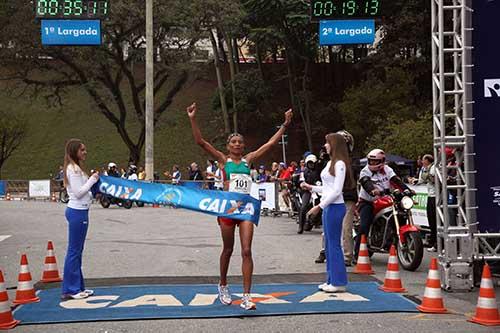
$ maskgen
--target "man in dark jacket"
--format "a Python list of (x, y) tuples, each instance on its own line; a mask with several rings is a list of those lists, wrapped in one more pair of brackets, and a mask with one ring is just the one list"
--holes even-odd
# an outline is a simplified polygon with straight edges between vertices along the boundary
[[(309, 154), (305, 159), (305, 163), (306, 165), (301, 178), (300, 183), (304, 182), (308, 184), (315, 184), (321, 180), (320, 175), (321, 170), (317, 166), (317, 157), (313, 154)], [(302, 202), (299, 213), (299, 225), (297, 233), (302, 234), (304, 230), (309, 231), (312, 229), (312, 225), (307, 221), (306, 214), (311, 207), (310, 202), (312, 194), (311, 191), (306, 190), (302, 190), (301, 198), (301, 202)], [(300, 185), (297, 187), (300, 188)]]

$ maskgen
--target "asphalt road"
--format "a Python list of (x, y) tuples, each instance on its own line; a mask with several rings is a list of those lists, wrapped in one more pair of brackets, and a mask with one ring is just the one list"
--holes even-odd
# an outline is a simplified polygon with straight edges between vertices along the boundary
[[(147, 279), (153, 277), (172, 279), (179, 276), (205, 278), (218, 276), (218, 261), (221, 244), (218, 227), (213, 217), (179, 209), (146, 207), (127, 210), (116, 207), (107, 209), (94, 205), (91, 210), (90, 225), (84, 256), (84, 275), (91, 283), (110, 278), (130, 278), (135, 277)], [(333, 331), (338, 332), (430, 332), (438, 330), (442, 332), (491, 332), (500, 330), (467, 323), (465, 315), (470, 315), (475, 311), (478, 290), (465, 293), (444, 293), (445, 304), (452, 314), (436, 315), (399, 313), (365, 314), (302, 315), (246, 318), (127, 321), (19, 326), (13, 332), (182, 332), (247, 331), (288, 332), (292, 331), (313, 332)], [(41, 276), (48, 240), (53, 240), (60, 270), (62, 270), (67, 238), (67, 231), (63, 205), (49, 202), (12, 202), (0, 202), (0, 265), (5, 277), (11, 300), (14, 296), (21, 253), (27, 253), (32, 275), (36, 283)], [(302, 235), (297, 235), (295, 221), (285, 217), (279, 218), (263, 217), (255, 233), (253, 249), (256, 280), (264, 281), (268, 277), (280, 278), (284, 274), (302, 274), (316, 279), (324, 271), (324, 265), (313, 263), (321, 245), (319, 228)], [(424, 292), (429, 263), (429, 254), (425, 253), (425, 260), (416, 272), (401, 271), (401, 277), (409, 295), (421, 297)], [(387, 255), (375, 254), (371, 261), (378, 280), (384, 280)], [(237, 244), (230, 267), (231, 282), (239, 282), (241, 258)]]

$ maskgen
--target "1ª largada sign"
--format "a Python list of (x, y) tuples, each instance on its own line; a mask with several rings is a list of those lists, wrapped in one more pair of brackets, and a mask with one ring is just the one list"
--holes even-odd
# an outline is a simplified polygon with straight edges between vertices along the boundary
[(42, 45), (101, 45), (101, 25), (100, 20), (42, 20), (41, 25)]
[(368, 20), (328, 20), (320, 21), (320, 29), (319, 33), (320, 37), (320, 45), (335, 45), (358, 44), (373, 44), (375, 40), (375, 22), (372, 18)]

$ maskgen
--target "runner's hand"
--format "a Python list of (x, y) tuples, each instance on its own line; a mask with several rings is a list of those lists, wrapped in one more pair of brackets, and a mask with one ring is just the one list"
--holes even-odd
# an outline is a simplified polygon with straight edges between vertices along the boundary
[(289, 125), (291, 121), (293, 116), (293, 112), (291, 108), (285, 112), (285, 120), (284, 125), (287, 126)]
[(194, 118), (196, 114), (197, 108), (196, 103), (194, 103), (188, 107), (187, 108), (186, 110), (188, 115), (190, 119), (194, 119)]
[(308, 191), (312, 190), (312, 186), (304, 182), (300, 184), (300, 187), (304, 190), (308, 190)]
[(95, 172), (90, 176), (95, 179), (96, 183), (98, 181), (100, 177), (99, 176), (99, 172), (97, 171)]

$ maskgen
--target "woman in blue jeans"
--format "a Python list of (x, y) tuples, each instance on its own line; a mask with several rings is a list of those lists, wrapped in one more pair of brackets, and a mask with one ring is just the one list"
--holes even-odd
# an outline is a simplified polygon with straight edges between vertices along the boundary
[(89, 179), (84, 170), (83, 163), (86, 159), (87, 153), (85, 145), (79, 139), (72, 139), (67, 142), (65, 150), (64, 167), (64, 183), (69, 196), (69, 200), (66, 210), (65, 215), (68, 222), (68, 247), (65, 261), (62, 288), (62, 299), (84, 299), (94, 294), (92, 290), (85, 289), (83, 276), (81, 268), (82, 264), (82, 255), (89, 222), (89, 209), (92, 198), (90, 192), (91, 187), (99, 180), (99, 174), (94, 172)]
[(346, 142), (342, 135), (335, 133), (331, 133), (326, 136), (325, 148), (330, 158), (330, 160), (321, 173), (322, 186), (315, 186), (305, 183), (301, 184), (303, 188), (314, 192), (322, 192), (321, 202), (309, 211), (307, 215), (317, 215), (322, 208), (323, 212), (322, 218), (325, 237), (325, 246), (327, 278), (325, 282), (317, 287), (326, 292), (345, 292), (347, 283), (347, 275), (341, 243), (342, 229), (343, 219), (346, 213), (346, 207), (344, 203), (343, 194), (344, 189), (349, 189), (354, 188), (355, 184), (352, 174), (349, 155)]

